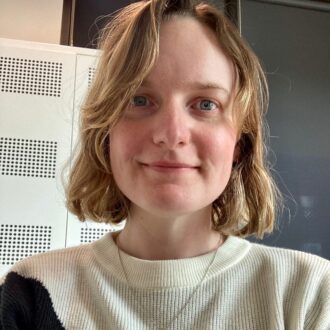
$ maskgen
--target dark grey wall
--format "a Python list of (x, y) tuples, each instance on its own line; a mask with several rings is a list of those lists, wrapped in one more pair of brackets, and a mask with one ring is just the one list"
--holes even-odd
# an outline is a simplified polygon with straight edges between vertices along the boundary
[[(96, 48), (97, 44), (97, 39), (99, 31), (109, 20), (109, 15), (121, 8), (131, 3), (137, 2), (137, 0), (76, 0), (75, 4), (73, 28), (73, 46), (81, 47)], [(63, 17), (67, 18), (62, 21), (63, 44), (67, 44), (69, 39), (68, 32), (70, 23), (67, 17), (71, 15), (70, 13), (72, 4), (72, 0), (64, 0), (64, 12)], [(229, 16), (235, 15), (235, 0), (226, 0)], [(205, 2), (213, 3), (221, 9), (224, 9), (224, 0), (206, 0)]]
[(330, 13), (245, 0), (242, 4), (242, 32), (264, 64), (270, 87), (270, 107), (268, 115), (271, 137), (271, 147), (277, 159), (275, 167), (277, 179), (282, 191), (286, 196), (286, 210), (278, 223), (279, 229), (262, 242), (267, 244), (292, 248), (315, 253), (330, 259), (330, 112)]
[[(73, 38), (73, 46), (81, 47), (96, 48), (97, 44), (97, 39), (99, 31), (109, 20), (109, 15), (131, 3), (137, 2), (139, 0), (76, 0), (74, 12), (73, 33), (72, 40)], [(69, 17), (73, 0), (64, 0), (64, 12), (63, 17)], [(68, 34), (69, 26), (70, 22), (67, 19), (62, 21), (62, 35), (64, 33)], [(223, 10), (224, 7), (224, 0), (205, 0), (214, 4)], [(235, 6), (230, 2), (236, 2), (231, 0), (227, 0), (229, 9), (234, 13)], [(65, 44), (65, 40), (69, 40), (69, 37), (63, 39), (63, 44)]]
[(131, 3), (137, 2), (133, 0), (117, 0), (113, 1), (109, 0), (76, 0), (75, 4), (74, 17), (73, 41), (73, 45), (80, 47), (96, 48), (97, 44), (97, 39), (99, 31), (108, 22), (108, 18), (104, 17)]

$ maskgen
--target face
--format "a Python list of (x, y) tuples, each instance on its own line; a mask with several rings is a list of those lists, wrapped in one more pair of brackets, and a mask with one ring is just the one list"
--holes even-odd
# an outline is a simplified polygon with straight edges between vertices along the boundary
[(160, 35), (160, 55), (154, 67), (137, 92), (130, 105), (124, 112), (122, 117), (110, 133), (110, 155), (112, 171), (118, 187), (131, 202), (131, 211), (142, 210), (154, 215), (171, 216), (189, 214), (205, 209), (211, 210), (211, 204), (224, 190), (230, 177), (237, 138), (237, 133), (233, 117), (232, 108), (235, 91), (235, 79), (233, 65), (223, 52), (212, 31), (194, 19), (178, 17), (162, 24)]

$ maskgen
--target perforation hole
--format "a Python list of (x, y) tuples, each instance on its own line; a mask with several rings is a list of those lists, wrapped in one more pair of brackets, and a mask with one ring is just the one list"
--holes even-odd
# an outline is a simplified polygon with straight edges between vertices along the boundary
[(57, 155), (57, 142), (51, 141), (33, 140), (14, 138), (0, 137), (0, 171), (1, 175), (47, 178), (55, 178)]
[(42, 96), (61, 97), (62, 73), (63, 65), (59, 62), (55, 62), (9, 57), (0, 57), (0, 92), (38, 95)]
[(84, 244), (85, 243), (90, 243), (100, 238), (107, 233), (113, 231), (112, 229), (102, 228), (81, 228), (80, 235), (80, 243)]
[(51, 243), (52, 227), (50, 226), (17, 225), (5, 224), (0, 224), (0, 264), (5, 265), (11, 265), (20, 260), (34, 254), (45, 252), (51, 248)]
[(89, 67), (88, 72), (88, 86), (90, 86), (91, 85), (95, 75), (96, 69), (93, 67)]

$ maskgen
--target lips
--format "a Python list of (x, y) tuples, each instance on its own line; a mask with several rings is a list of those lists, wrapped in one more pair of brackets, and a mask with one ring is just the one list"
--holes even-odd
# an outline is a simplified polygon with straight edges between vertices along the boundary
[(177, 162), (159, 161), (154, 161), (156, 162), (143, 163), (141, 164), (153, 170), (160, 171), (177, 171), (190, 170), (197, 169), (198, 167), (191, 164), (186, 163), (182, 162)]
[(180, 162), (173, 162), (159, 161), (155, 161), (157, 162), (153, 162), (146, 164), (147, 166), (156, 167), (173, 168), (194, 168), (197, 167), (189, 164), (188, 164)]

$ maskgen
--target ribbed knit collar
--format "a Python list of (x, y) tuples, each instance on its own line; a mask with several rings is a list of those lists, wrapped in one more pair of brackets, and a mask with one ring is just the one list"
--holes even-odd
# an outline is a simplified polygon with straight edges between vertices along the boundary
[[(145, 260), (137, 258), (127, 254), (121, 250), (121, 257), (131, 286), (139, 288), (160, 288), (187, 287), (197, 285), (203, 276), (213, 257), (215, 251), (199, 256), (190, 258), (170, 260)], [(222, 245), (218, 248), (215, 260), (205, 280), (224, 271), (239, 262), (248, 252), (251, 246), (251, 243), (241, 238), (229, 236)], [(126, 282), (125, 276), (119, 259), (117, 246), (113, 238), (113, 233), (109, 233), (97, 241), (92, 244), (93, 251), (101, 267), (107, 272), (109, 272), (120, 281)]]

